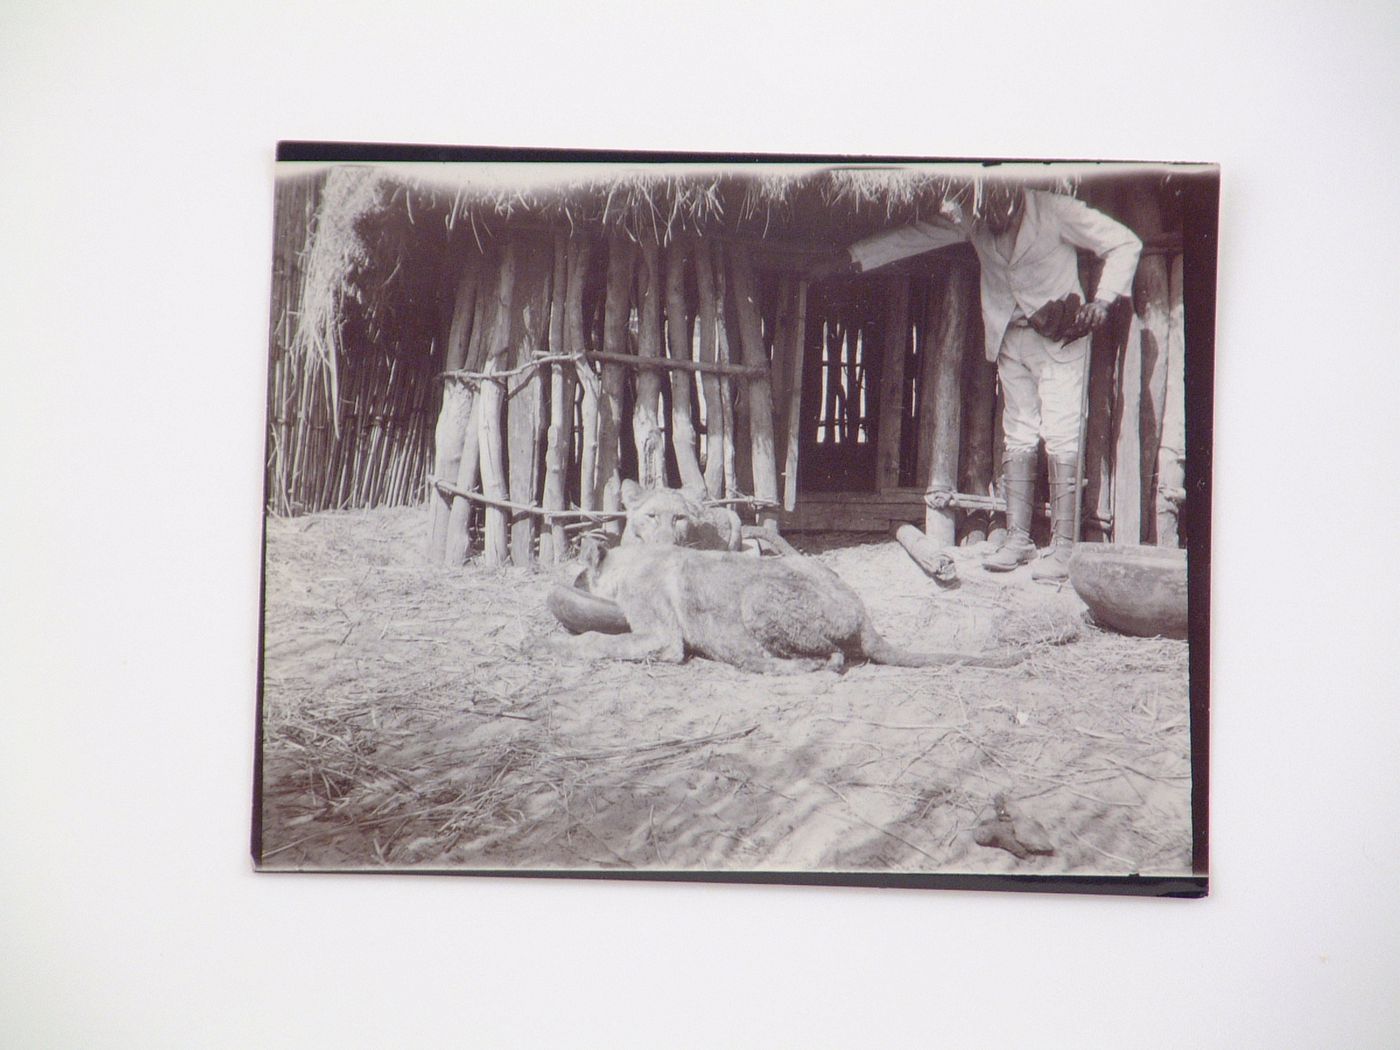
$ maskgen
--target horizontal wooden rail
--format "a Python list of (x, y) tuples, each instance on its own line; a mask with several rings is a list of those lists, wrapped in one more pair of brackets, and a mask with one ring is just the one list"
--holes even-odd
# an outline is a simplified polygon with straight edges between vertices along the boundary
[(578, 363), (582, 360), (599, 363), (613, 363), (641, 369), (676, 370), (750, 378), (764, 378), (770, 375), (769, 367), (718, 362), (702, 362), (661, 357), (644, 357), (628, 354), (588, 351), (581, 355), (559, 354), (541, 356), (510, 370), (486, 373), (464, 370), (442, 372), (439, 377), (444, 380), (471, 383), (478, 383), (489, 380), (499, 382), (550, 363)]

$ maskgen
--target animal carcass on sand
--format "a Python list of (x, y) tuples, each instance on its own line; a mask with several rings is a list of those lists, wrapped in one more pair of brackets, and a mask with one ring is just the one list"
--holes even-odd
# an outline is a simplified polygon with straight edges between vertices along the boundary
[(976, 654), (908, 651), (892, 645), (878, 633), (858, 595), (834, 573), (812, 558), (794, 557), (756, 559), (724, 551), (700, 551), (677, 546), (636, 543), (611, 549), (588, 542), (583, 549), (589, 591), (618, 604), (631, 626), (631, 633), (612, 635), (590, 632), (559, 641), (564, 650), (588, 657), (679, 662), (690, 652), (756, 672), (789, 673), (841, 666), (848, 660), (907, 666), (963, 665), (1006, 668), (1021, 661), (1021, 653)]

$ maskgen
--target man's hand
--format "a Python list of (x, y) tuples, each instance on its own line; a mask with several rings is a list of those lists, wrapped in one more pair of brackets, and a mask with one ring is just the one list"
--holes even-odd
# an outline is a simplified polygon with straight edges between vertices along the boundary
[(1100, 327), (1107, 319), (1111, 304), (1111, 300), (1097, 299), (1081, 307), (1077, 319), (1079, 323), (1093, 329)]

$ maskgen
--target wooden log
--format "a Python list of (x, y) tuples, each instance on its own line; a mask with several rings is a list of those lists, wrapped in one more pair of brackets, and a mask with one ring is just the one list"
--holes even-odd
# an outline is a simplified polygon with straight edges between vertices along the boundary
[[(620, 438), (623, 416), (624, 391), (628, 380), (627, 370), (620, 364), (604, 359), (601, 382), (602, 395), (598, 405), (598, 444), (595, 506), (600, 506), (606, 511), (620, 508)], [(629, 353), (628, 325), (632, 304), (632, 287), (637, 247), (624, 229), (616, 226), (609, 234), (607, 278), (603, 328), (603, 351), (609, 358), (627, 360), (633, 356)]]
[[(1164, 254), (1144, 254), (1139, 261), (1133, 288), (1134, 307), (1141, 321), (1141, 377), (1139, 426), (1140, 436), (1141, 517), (1144, 542), (1153, 542), (1155, 530), (1156, 470), (1167, 382), (1167, 347), (1170, 324), (1169, 260)], [(1163, 222), (1156, 184), (1140, 183), (1127, 194), (1126, 209), (1128, 224), (1142, 237), (1149, 239), (1161, 235)]]
[[(497, 381), (484, 381), (478, 396), (482, 404), (478, 419), (478, 438), (481, 482), (484, 494), (497, 499), (506, 499), (505, 465), (501, 439), (503, 389)], [(483, 369), (488, 373), (503, 370), (507, 363), (517, 266), (517, 247), (514, 239), (506, 239), (502, 254), (497, 295)], [(503, 564), (508, 558), (507, 518), (502, 512), (490, 508), (485, 516), (484, 557), (487, 565)], [(469, 491), (471, 486), (459, 486)]]
[[(661, 376), (655, 368), (641, 368), (637, 378), (635, 404), (633, 410), (633, 432), (638, 461), (638, 479), (644, 490), (659, 487), (665, 484), (665, 444), (660, 426)], [(639, 359), (657, 360), (662, 357), (663, 289), (661, 285), (658, 243), (645, 236), (640, 245), (641, 265), (637, 273), (638, 331), (637, 349)]]
[[(600, 385), (596, 375), (581, 361), (574, 371), (581, 390), (578, 412), (579, 456), (579, 480), (578, 501), (581, 508), (588, 510), (597, 509), (599, 492), (598, 479), (598, 457)], [(586, 240), (580, 240), (577, 247), (577, 255), (570, 258), (568, 281), (569, 285), (566, 312), (566, 330), (570, 352), (578, 353), (587, 345), (586, 329), (582, 305), (583, 293), (591, 258), (591, 247)], [(575, 245), (571, 240), (571, 252)]]
[[(696, 449), (696, 434), (693, 415), (691, 373), (684, 371), (672, 371), (669, 376), (672, 394), (671, 415), (672, 443), (683, 489), (705, 491), (705, 484)], [(685, 292), (686, 241), (675, 237), (668, 246), (666, 281), (666, 324), (668, 351), (672, 362), (691, 364), (691, 327), (688, 319)]]
[(784, 457), (787, 446), (787, 405), (791, 378), (789, 372), (792, 356), (791, 342), (794, 324), (793, 312), (795, 304), (795, 280), (790, 274), (781, 274), (778, 279), (776, 291), (776, 313), (772, 319), (772, 327), (768, 334), (770, 345), (770, 386), (774, 427), (775, 452), (780, 480), (784, 470)]
[[(533, 503), (540, 481), (544, 433), (543, 376), (538, 367), (522, 370), (505, 382), (509, 444), (508, 467), (509, 496), (514, 502)], [(552, 243), (536, 236), (519, 241), (516, 286), (512, 304), (509, 343), (510, 364), (519, 369), (545, 350), (554, 254)], [(534, 562), (537, 520), (528, 516), (510, 523), (510, 555), (512, 563), (523, 567)]]
[(1176, 547), (1180, 545), (1180, 508), (1185, 496), (1185, 358), (1183, 276), (1183, 257), (1179, 254), (1172, 259), (1169, 274), (1169, 297), (1170, 305), (1167, 347), (1167, 378), (1158, 461), (1158, 485), (1156, 511), (1156, 541), (1159, 546)]
[(784, 459), (784, 490), (783, 505), (785, 510), (791, 512), (796, 507), (801, 433), (801, 410), (805, 371), (804, 366), (807, 337), (807, 311), (808, 281), (798, 280), (795, 307), (795, 323), (792, 344), (792, 359), (789, 365), (792, 379), (789, 385), (789, 398), (787, 406), (787, 449)]
[(886, 309), (883, 328), (880, 390), (877, 405), (879, 420), (877, 435), (877, 490), (897, 488), (899, 482), (906, 358), (910, 330), (909, 321), (909, 277), (899, 275), (885, 277), (882, 283), (886, 300)]
[(1092, 334), (1090, 350), (1090, 369), (1084, 463), (1086, 482), (1083, 499), (1084, 515), (1080, 538), (1093, 542), (1104, 542), (1109, 538), (1113, 517), (1113, 492), (1117, 372), (1120, 350), (1127, 338), (1131, 308), (1123, 303), (1112, 309), (1107, 323)]
[[(963, 358), (969, 342), (968, 328), (979, 315), (976, 273), (969, 265), (953, 264), (949, 268), (931, 356), (933, 363), (929, 399), (932, 403), (931, 444), (927, 492), (956, 491), (961, 427), (961, 382)], [(951, 508), (928, 506), (925, 519), (925, 532), (936, 545), (951, 546), (956, 540), (957, 512)]]
[[(477, 371), (489, 355), (499, 325), (508, 325), (508, 304), (513, 294), (514, 257), (508, 250), (497, 261), (494, 276), (487, 267), (482, 273), (482, 285), (477, 295), (470, 344), (463, 366)], [(473, 393), (456, 476), (444, 480), (453, 481), (462, 491), (471, 491), (478, 482), (480, 466), (480, 396)], [(471, 518), (471, 503), (455, 496), (450, 508), (446, 541), (442, 560), (444, 565), (457, 566), (464, 564), (470, 551), (469, 527)]]
[[(546, 510), (562, 510), (566, 502), (566, 470), (573, 415), (573, 365), (549, 365), (549, 410), (545, 457), (545, 480), (542, 502)], [(565, 318), (568, 283), (569, 239), (563, 231), (555, 233), (552, 281), (552, 298), (548, 330), (549, 348), (553, 353), (566, 353)], [(542, 532), (540, 542), (540, 559), (546, 566), (562, 561), (568, 548), (563, 523), (555, 520)]]
[(947, 282), (950, 276), (946, 270), (929, 278), (926, 284), (925, 310), (919, 335), (921, 344), (919, 380), (919, 399), (916, 434), (917, 442), (916, 477), (925, 482), (931, 477), (936, 406), (933, 391), (938, 364), (939, 328), (947, 308), (944, 303), (948, 296)]
[[(702, 388), (705, 405), (705, 453), (704, 472), (707, 490), (711, 496), (725, 496), (725, 469), (729, 432), (726, 427), (723, 407), (722, 382), (719, 376), (712, 373), (702, 373)], [(709, 240), (699, 236), (693, 244), (699, 306), (698, 320), (701, 362), (720, 364), (719, 343), (722, 325), (715, 279), (713, 252)]]
[[(986, 359), (981, 327), (975, 316), (973, 322), (968, 325), (963, 377), (965, 410), (964, 414), (959, 486), (961, 492), (989, 495), (994, 491), (993, 457), (994, 431), (996, 427), (996, 364)], [(966, 546), (986, 540), (991, 531), (990, 513), (975, 512), (964, 515), (960, 542)]]
[(942, 586), (950, 586), (957, 582), (958, 576), (953, 558), (937, 546), (935, 542), (913, 525), (903, 523), (895, 531), (895, 537), (911, 558), (929, 577)]
[[(459, 467), (462, 447), (474, 392), (459, 383), (445, 383), (435, 438), (435, 473), (444, 478), (455, 478)], [(456, 290), (444, 356), (444, 371), (465, 368), (470, 341), (480, 277), (481, 254), (473, 249), (465, 262)], [(447, 521), (451, 501), (439, 498), (434, 503), (433, 512), (434, 525), (430, 550), (433, 561), (440, 561), (445, 548)]]
[(1135, 311), (1129, 317), (1129, 330), (1122, 346), (1119, 360), (1114, 439), (1113, 520), (1113, 543), (1138, 546), (1142, 541), (1141, 518), (1141, 491), (1140, 422), (1143, 326)]
[[(778, 503), (777, 471), (774, 444), (770, 382), (765, 376), (749, 379), (747, 403), (751, 434), (753, 493), (757, 498)], [(734, 294), (745, 363), (755, 367), (767, 365), (767, 352), (763, 342), (758, 301), (759, 291), (753, 261), (748, 249), (740, 246), (731, 249), (731, 266), (734, 283)], [(760, 525), (776, 527), (776, 516), (769, 513), (761, 517)]]
[[(751, 475), (748, 468), (751, 454), (744, 396), (747, 389), (726, 379), (720, 385), (722, 410), (729, 439), (726, 444), (725, 467), (725, 496), (731, 496), (746, 491), (745, 482), (751, 487)], [(717, 274), (722, 322), (719, 328), (719, 353), (721, 362), (728, 363), (742, 359), (742, 338), (739, 332), (731, 276), (725, 272), (726, 262), (721, 253), (717, 253)]]
[[(504, 501), (508, 499), (501, 441), (503, 390), (496, 381), (485, 381), (478, 397), (481, 406), (479, 418), (480, 470), (483, 494), (493, 501)], [(488, 566), (504, 565), (509, 557), (508, 513), (499, 506), (487, 504), (483, 548), (483, 562)], [(492, 365), (488, 360), (487, 371), (491, 371)]]

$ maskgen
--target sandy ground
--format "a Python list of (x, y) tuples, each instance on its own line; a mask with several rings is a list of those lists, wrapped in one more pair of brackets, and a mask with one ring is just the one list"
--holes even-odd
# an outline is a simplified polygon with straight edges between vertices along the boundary
[[(560, 629), (544, 607), (550, 576), (523, 569), (432, 569), (421, 558), (428, 511), (412, 508), (268, 520), (262, 791), (263, 865), (270, 868), (586, 868), (1062, 874), (1190, 873), (1190, 781), (1186, 642), (1120, 637), (1083, 623), (1083, 607), (1073, 592), (1030, 583), (1028, 568), (994, 577), (960, 554), (958, 588), (939, 589), (887, 537), (798, 537), (798, 546), (827, 562), (860, 593), (885, 636), (909, 647), (970, 649), (1026, 641), (1031, 656), (1013, 670), (856, 666), (843, 675), (756, 676), (699, 658), (678, 666), (573, 661), (540, 651), (539, 639)], [(1014, 810), (1018, 840), (1053, 852), (1025, 854), (977, 843), (980, 827), (995, 818), (998, 795)]]

